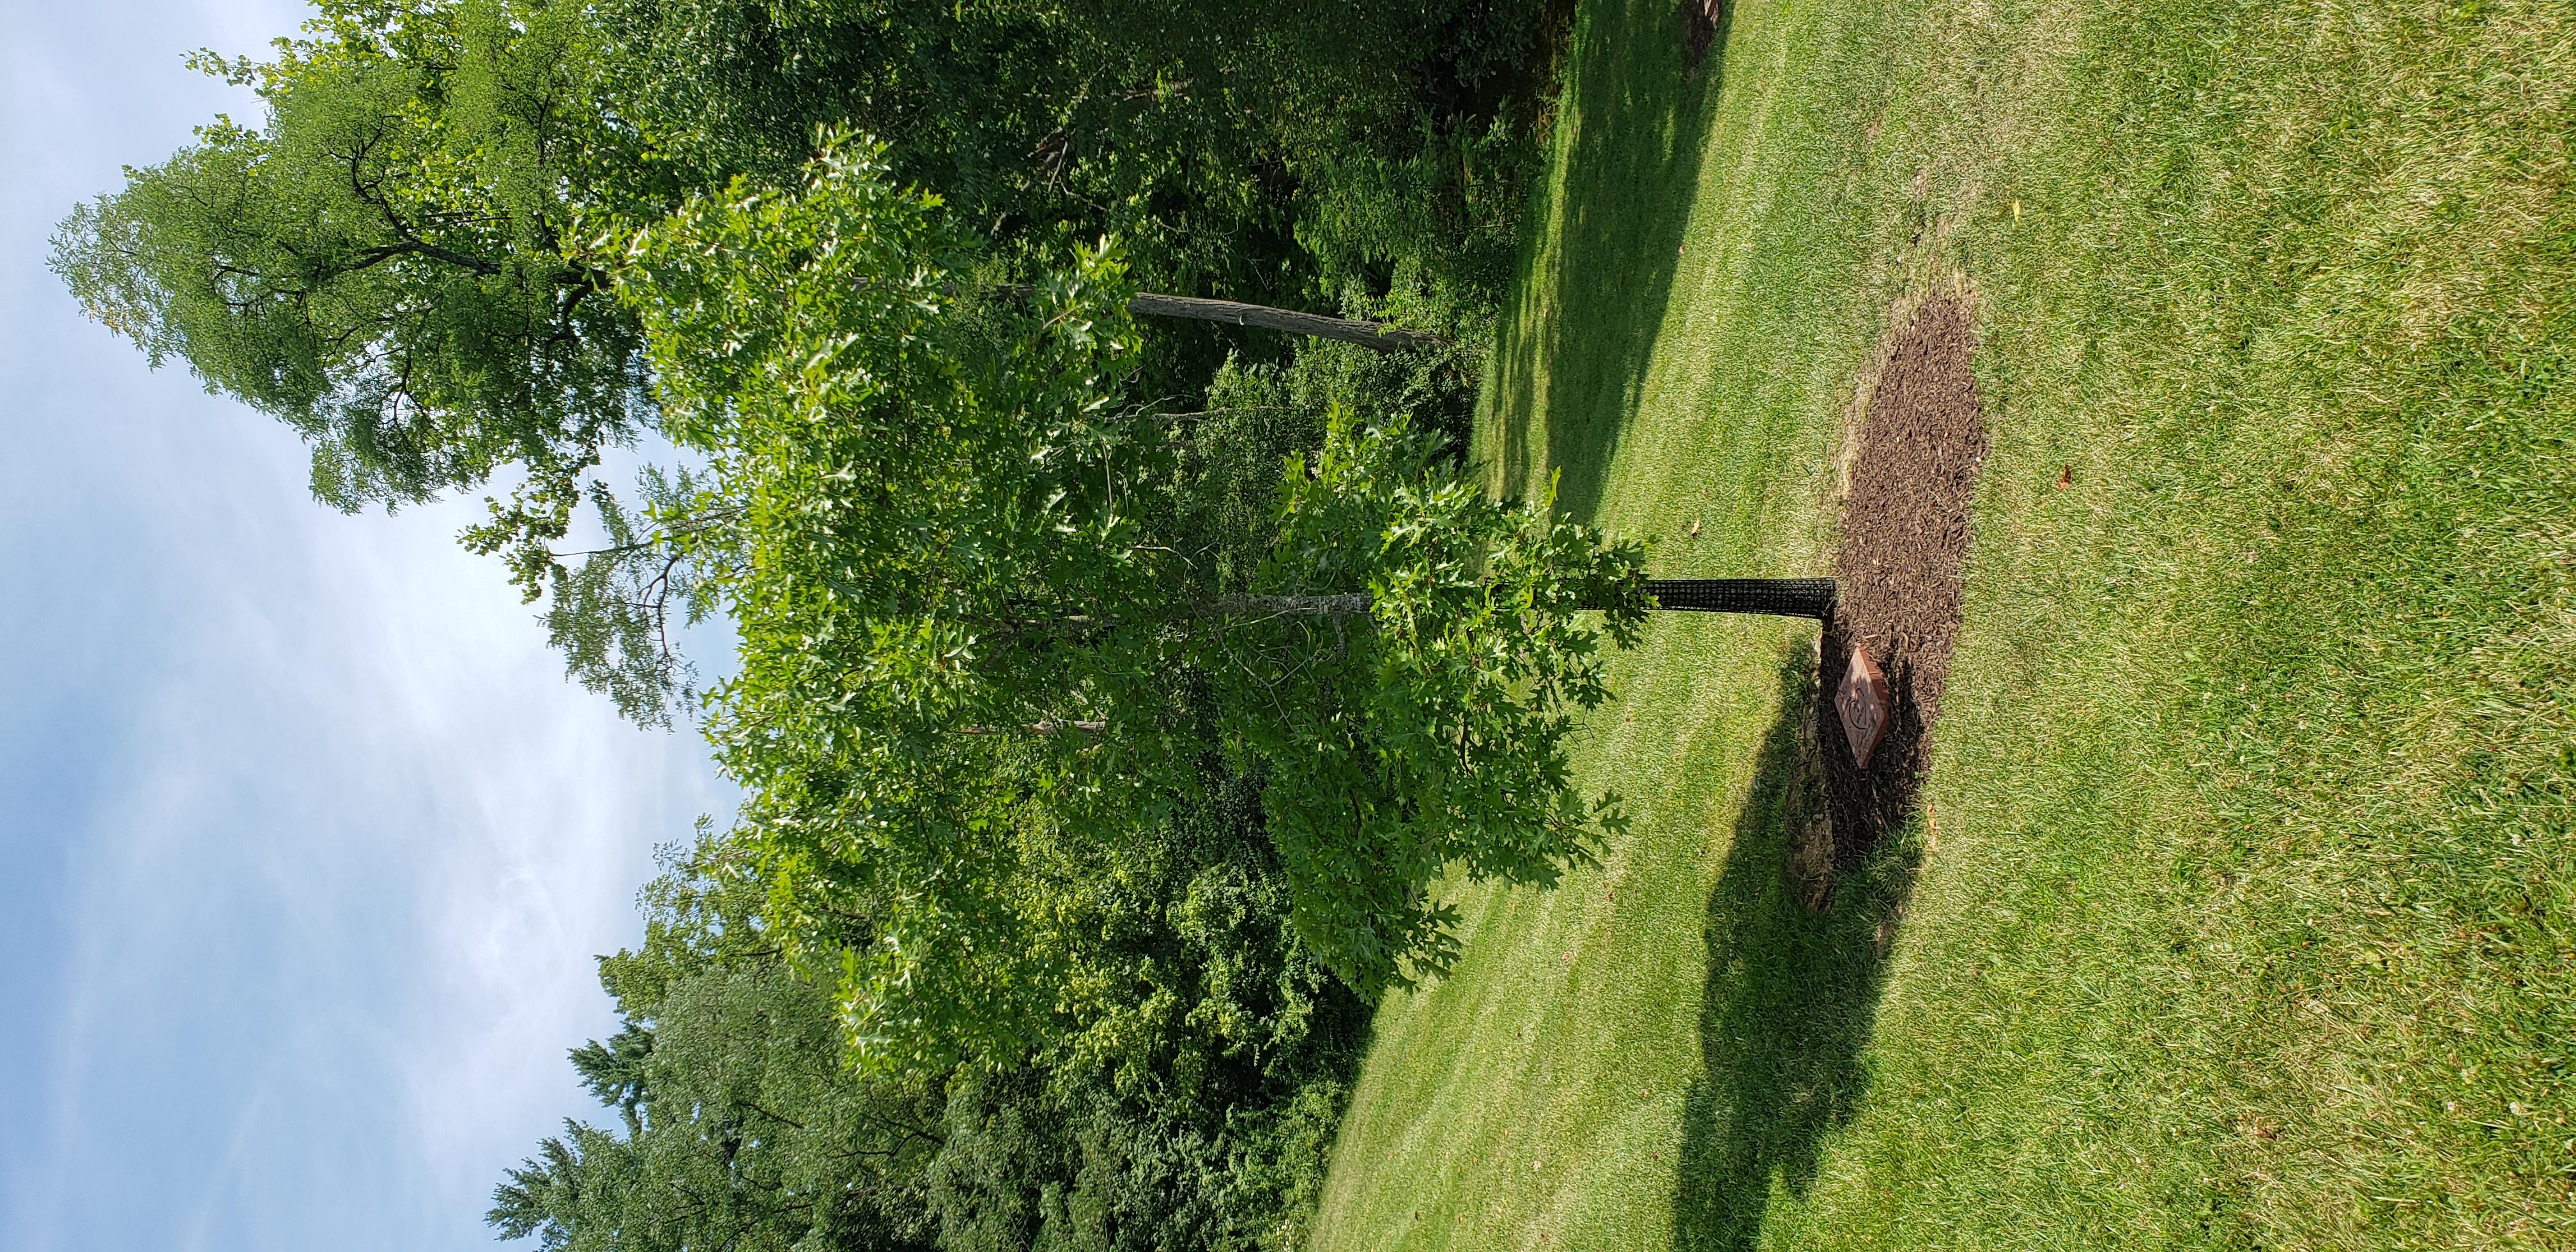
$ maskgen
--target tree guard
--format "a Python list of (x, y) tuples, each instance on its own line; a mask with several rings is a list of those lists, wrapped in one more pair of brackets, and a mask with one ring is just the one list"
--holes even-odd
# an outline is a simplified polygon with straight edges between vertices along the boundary
[(1744, 613), (1831, 619), (1835, 601), (1835, 580), (1828, 578), (1797, 579), (1737, 579), (1649, 580), (1647, 586), (1661, 610)]

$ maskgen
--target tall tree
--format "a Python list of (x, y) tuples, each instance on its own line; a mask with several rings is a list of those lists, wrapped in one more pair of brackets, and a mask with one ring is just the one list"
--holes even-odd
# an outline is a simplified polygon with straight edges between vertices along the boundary
[(1409, 70), (1427, 32), (1455, 29), (1490, 62), (1503, 14), (1461, 22), (1445, 3), (1370, 11), (1371, 38), (1352, 38), (1342, 11), (1256, 4), (1222, 15), (1133, 0), (1050, 6), (959, 6), (939, 1), (628, 0), (325, 0), (318, 19), (266, 63), (200, 56), (198, 66), (259, 88), (268, 117), (256, 127), (221, 118), (165, 163), (129, 171), (127, 188), (76, 209), (57, 235), (54, 261), (86, 308), (160, 361), (182, 358), (211, 386), (285, 418), (313, 443), (315, 494), (338, 508), (414, 502), (509, 471), (527, 476), (474, 543), (511, 553), (531, 591), (600, 451), (648, 425), (633, 319), (602, 297), (618, 243), (691, 193), (719, 189), (735, 175), (790, 182), (822, 125), (851, 126), (898, 139), (890, 156), (902, 180), (937, 189), (1006, 270), (1118, 233), (1165, 291), (1281, 304), (1318, 296), (1290, 225), (1300, 199), (1281, 136), (1322, 134), (1317, 119), (1337, 108), (1368, 114), (1370, 134), (1410, 133)]
[(757, 943), (756, 922), (706, 882), (666, 878), (655, 884), (658, 906), (646, 945), (602, 960), (603, 980), (629, 1017), (620, 1033), (573, 1050), (571, 1060), (591, 1092), (619, 1118), (608, 1128), (570, 1121), (497, 1189), (488, 1219), (504, 1239), (537, 1235), (548, 1252), (653, 1252), (716, 1247), (884, 1252), (932, 1247), (933, 1219), (925, 1203), (924, 1172), (943, 1144), (942, 1099), (934, 1084), (916, 1079), (857, 1079), (843, 1065), (846, 1044), (828, 987)]
[(1646, 605), (1637, 552), (1532, 510), (1490, 501), (1402, 426), (1336, 421), (1319, 456), (1268, 472), (1276, 507), (1219, 525), (1205, 513), (1212, 494), (1163, 419), (1121, 406), (1116, 385), (1133, 347), (1124, 274), (1109, 254), (1091, 250), (1024, 300), (980, 300), (941, 263), (955, 242), (932, 200), (897, 190), (876, 146), (850, 143), (828, 153), (799, 192), (736, 191), (688, 205), (648, 233), (630, 272), (672, 429), (710, 459), (697, 496), (668, 516), (735, 519), (672, 540), (721, 595), (741, 635), (740, 674), (716, 693), (711, 728), (727, 767), (750, 789), (749, 824), (791, 910), (850, 949), (860, 1039), (904, 1064), (1020, 1045), (1049, 986), (1011, 915), (1021, 825), (1037, 819), (1120, 839), (1204, 787), (1211, 757), (1259, 786), (1305, 942), (1353, 985), (1370, 991), (1446, 961), (1449, 914), (1429, 893), (1446, 866), (1517, 881), (1548, 881), (1616, 811), (1576, 801), (1563, 766), (1572, 713), (1603, 697), (1598, 636), (1577, 610), (1602, 605), (1613, 641), (1630, 640)]
[(607, 260), (589, 252), (573, 226), (603, 165), (633, 166), (633, 158), (585, 88), (587, 35), (577, 8), (483, 4), (389, 8), (338, 3), (268, 63), (200, 58), (201, 67), (258, 88), (270, 115), (257, 129), (221, 118), (163, 165), (129, 172), (126, 190), (78, 208), (58, 232), (54, 262), (90, 314), (133, 339), (155, 363), (180, 357), (209, 385), (287, 420), (312, 444), (315, 495), (341, 509), (422, 501), (516, 465), (527, 479), (485, 542), (559, 537), (583, 476), (606, 446), (631, 438), (645, 419), (638, 328), (608, 292)]
[(1366, 1010), (1301, 950), (1285, 924), (1281, 877), (1258, 827), (1257, 802), (1239, 789), (1183, 816), (1160, 838), (1113, 849), (1033, 844), (1026, 906), (1035, 940), (1077, 973), (1054, 1009), (1058, 1025), (1038, 1048), (955, 1071), (925, 1075), (864, 1074), (850, 1068), (829, 960), (799, 970), (762, 921), (764, 884), (731, 837), (705, 838), (647, 887), (644, 941), (601, 961), (602, 980), (627, 1020), (618, 1034), (573, 1050), (571, 1060), (607, 1113), (549, 1138), (497, 1190), (490, 1219), (504, 1237), (538, 1236), (548, 1248), (1091, 1248), (1164, 1252), (1295, 1247), (1283, 1234), (1312, 1206), (1342, 1094), (1356, 1069)]

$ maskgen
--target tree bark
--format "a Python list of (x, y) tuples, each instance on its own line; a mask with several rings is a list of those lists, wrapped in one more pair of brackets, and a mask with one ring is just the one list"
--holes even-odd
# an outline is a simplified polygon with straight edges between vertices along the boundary
[(1139, 315), (1208, 321), (1263, 328), (1359, 344), (1381, 352), (1390, 352), (1447, 346), (1447, 341), (1434, 335), (1373, 322), (1336, 318), (1272, 307), (1221, 300), (1142, 293), (1129, 300), (1128, 309)]
[[(1648, 580), (1647, 587), (1660, 610), (1799, 616), (1829, 620), (1835, 606), (1836, 582), (1828, 577), (1803, 579), (1734, 579)], [(1192, 607), (1191, 616), (1284, 615), (1363, 615), (1371, 610), (1371, 593), (1359, 593), (1217, 597)]]
[[(1829, 620), (1835, 608), (1835, 579), (1745, 579), (1649, 580), (1646, 585), (1659, 610), (1800, 616)], [(1186, 618), (1249, 616), (1356, 616), (1369, 614), (1373, 604), (1371, 592), (1221, 596), (1199, 601), (1180, 609), (1174, 616)], [(1115, 620), (1084, 615), (1064, 618), (1052, 623), (1055, 628), (1086, 632), (1113, 624)], [(1082, 722), (1049, 723), (1087, 730)]]
[(1369, 592), (1335, 594), (1246, 595), (1218, 597), (1193, 605), (1190, 616), (1341, 616), (1367, 614), (1373, 599)]
[[(1016, 729), (1039, 735), (1051, 735), (1067, 731), (1073, 731), (1096, 735), (1106, 730), (1108, 724), (1105, 720), (1087, 719), (1045, 719)], [(989, 735), (1011, 733), (1014, 728), (1000, 728), (982, 725), (964, 727), (962, 733), (969, 735)]]
[[(1661, 610), (1800, 616), (1829, 620), (1834, 610), (1836, 585), (1832, 578), (1802, 579), (1736, 579), (1648, 580), (1647, 588)], [(1362, 615), (1370, 611), (1372, 600), (1370, 593), (1361, 593), (1217, 597), (1192, 607), (1191, 616), (1284, 615)]]
[[(1205, 321), (1263, 328), (1359, 344), (1381, 352), (1391, 352), (1448, 346), (1448, 341), (1436, 335), (1368, 321), (1337, 318), (1274, 307), (1231, 301), (1140, 292), (1127, 303), (1130, 311), (1138, 315)], [(1035, 292), (1030, 284), (1000, 283), (987, 286), (1025, 299)]]

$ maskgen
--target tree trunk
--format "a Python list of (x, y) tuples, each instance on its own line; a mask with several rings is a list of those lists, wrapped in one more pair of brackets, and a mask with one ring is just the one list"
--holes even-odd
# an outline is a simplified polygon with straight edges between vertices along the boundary
[(1336, 318), (1272, 307), (1221, 300), (1142, 293), (1128, 301), (1130, 311), (1139, 315), (1199, 320), (1263, 328), (1359, 344), (1383, 352), (1447, 346), (1447, 341), (1435, 335), (1367, 321)]
[[(1801, 579), (1742, 579), (1648, 580), (1647, 587), (1661, 610), (1780, 615), (1830, 619), (1834, 609), (1836, 584), (1831, 578)], [(1193, 607), (1192, 616), (1287, 615), (1362, 615), (1371, 609), (1370, 593), (1218, 597)]]
[[(1206, 321), (1263, 328), (1359, 344), (1381, 352), (1389, 352), (1449, 346), (1447, 340), (1431, 334), (1368, 321), (1337, 318), (1274, 307), (1222, 300), (1139, 292), (1128, 303), (1129, 310), (1137, 315)], [(1030, 284), (998, 283), (987, 287), (1026, 299), (1035, 291)]]
[(1362, 615), (1369, 612), (1373, 600), (1369, 592), (1334, 594), (1245, 595), (1217, 597), (1191, 607), (1190, 616), (1273, 616)]
[[(1800, 616), (1829, 620), (1834, 612), (1836, 582), (1831, 578), (1780, 579), (1648, 580), (1647, 587), (1659, 610)], [(1374, 600), (1370, 592), (1220, 596), (1200, 601), (1179, 610), (1174, 616), (1186, 618), (1256, 616), (1356, 616), (1369, 614)], [(1084, 633), (1113, 624), (1116, 619), (1081, 615), (1056, 620), (1052, 628)], [(1002, 633), (1002, 637), (1017, 633), (1018, 627)]]
[[(1105, 731), (1108, 724), (1105, 720), (1085, 719), (1045, 719), (1016, 729), (1039, 735), (1052, 735), (1067, 731), (1073, 731), (1096, 735)], [(960, 732), (969, 735), (989, 735), (1013, 733), (1014, 728), (1004, 728), (982, 725), (970, 725)]]
[[(1834, 617), (1834, 581), (1826, 577), (1674, 577), (1670, 580), (1646, 580), (1646, 593), (1654, 596), (1654, 608), (1683, 613), (1767, 613), (1785, 618), (1815, 618), (1819, 622)], [(1200, 600), (1189, 616), (1347, 616), (1368, 613), (1368, 592), (1339, 595), (1220, 595), (1214, 600)]]

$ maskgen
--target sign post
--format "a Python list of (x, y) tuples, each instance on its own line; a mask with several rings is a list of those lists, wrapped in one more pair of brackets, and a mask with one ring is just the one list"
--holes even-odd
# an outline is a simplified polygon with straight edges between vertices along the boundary
[(1866, 771), (1875, 750), (1888, 728), (1890, 705), (1888, 684), (1882, 671), (1863, 646), (1854, 645), (1844, 677), (1834, 696), (1834, 703), (1858, 768)]

